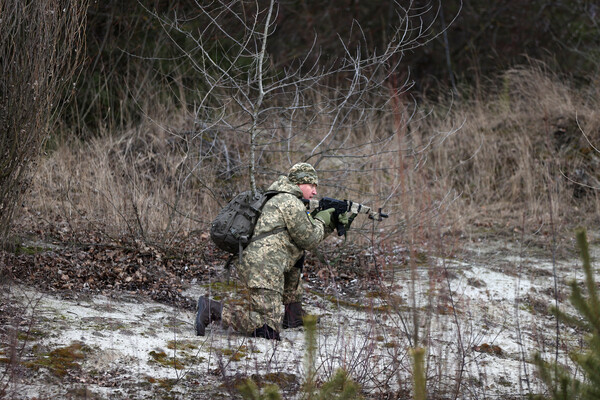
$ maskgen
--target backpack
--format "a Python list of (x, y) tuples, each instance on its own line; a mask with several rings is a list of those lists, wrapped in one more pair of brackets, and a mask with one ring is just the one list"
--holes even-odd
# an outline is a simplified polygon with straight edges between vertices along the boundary
[(261, 214), (264, 204), (271, 198), (277, 194), (287, 192), (277, 191), (256, 192), (253, 196), (252, 191), (245, 191), (235, 196), (218, 214), (211, 224), (210, 232), (210, 236), (215, 245), (222, 250), (232, 254), (226, 265), (226, 269), (230, 264), (234, 255), (238, 253), (240, 262), (243, 249), (252, 242), (270, 235), (278, 233), (286, 229), (285, 227), (278, 228), (272, 231), (253, 237), (253, 233), (258, 219)]

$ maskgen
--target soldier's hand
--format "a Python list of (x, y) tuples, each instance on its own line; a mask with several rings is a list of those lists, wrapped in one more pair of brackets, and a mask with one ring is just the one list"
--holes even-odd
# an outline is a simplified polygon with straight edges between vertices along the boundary
[(318, 212), (315, 216), (315, 219), (317, 219), (324, 223), (324, 225), (330, 227), (331, 229), (335, 229), (335, 224), (333, 220), (332, 216), (335, 211), (334, 207), (329, 209)]
[(349, 214), (350, 213), (346, 212), (338, 216), (338, 220), (344, 227), (347, 232), (350, 228), (352, 222), (357, 215), (358, 214), (353, 213)]

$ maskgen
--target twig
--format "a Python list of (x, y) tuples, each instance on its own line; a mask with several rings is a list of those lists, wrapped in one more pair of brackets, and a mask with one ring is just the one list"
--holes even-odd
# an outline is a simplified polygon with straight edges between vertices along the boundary
[[(529, 375), (527, 367), (526, 356), (523, 341), (522, 330), (521, 332), (519, 313), (519, 291), (523, 265), (523, 261), (525, 222), (525, 211), (522, 216), (522, 227), (520, 245), (520, 259), (518, 268), (517, 283), (515, 291), (515, 309), (516, 331), (518, 343), (521, 355), (522, 366), (526, 381), (528, 394), (532, 394), (530, 383)], [(521, 391), (521, 381), (519, 381), (519, 387)]]

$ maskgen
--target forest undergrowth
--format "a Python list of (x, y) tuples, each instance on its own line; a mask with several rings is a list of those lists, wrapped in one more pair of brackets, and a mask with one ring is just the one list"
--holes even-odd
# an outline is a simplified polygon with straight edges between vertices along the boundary
[[(392, 278), (388, 287), (384, 283), (399, 265), (408, 271), (429, 268), (433, 259), (468, 259), (479, 240), (491, 239), (523, 244), (547, 258), (567, 259), (574, 254), (573, 231), (576, 226), (594, 226), (598, 223), (600, 176), (600, 128), (598, 87), (575, 88), (567, 79), (551, 73), (540, 63), (526, 67), (509, 70), (477, 91), (468, 91), (435, 100), (420, 99), (416, 106), (408, 96), (392, 95), (388, 109), (345, 132), (339, 142), (330, 143), (337, 150), (317, 165), (320, 180), (319, 195), (349, 199), (377, 208), (381, 207), (391, 217), (380, 222), (357, 218), (346, 241), (331, 238), (309, 257), (305, 273), (318, 293), (327, 294), (332, 285), (360, 281), (362, 285), (345, 287), (348, 293), (387, 291), (388, 305), (399, 305)], [(11, 239), (0, 257), (2, 283), (15, 282), (76, 298), (81, 293), (109, 294), (122, 292), (142, 295), (157, 301), (193, 311), (194, 299), (185, 294), (190, 286), (222, 279), (220, 270), (227, 257), (213, 247), (208, 236), (209, 224), (222, 205), (237, 192), (249, 189), (246, 138), (235, 133), (204, 128), (172, 104), (145, 104), (143, 108), (152, 111), (143, 122), (124, 122), (120, 131), (105, 131), (84, 141), (76, 138), (77, 127), (60, 126), (36, 167), (27, 198), (18, 210)], [(288, 136), (286, 144), (265, 135), (258, 157), (257, 183), (262, 189), (297, 161), (311, 161), (310, 151), (322, 138), (322, 132), (299, 136), (278, 133), (270, 137)], [(415, 328), (432, 316), (413, 307), (415, 318), (409, 323), (414, 346), (423, 339)], [(403, 289), (413, 294), (415, 284), (428, 285), (416, 271)], [(451, 290), (444, 292), (448, 314), (455, 310)], [(461, 386), (448, 386), (445, 390), (460, 390)], [(448, 271), (434, 279), (446, 279)], [(286, 130), (283, 125), (272, 130)], [(4, 341), (9, 331), (2, 331)]]
[[(435, 100), (420, 99), (417, 108), (408, 95), (391, 95), (388, 109), (342, 134), (331, 145), (329, 156), (318, 158), (319, 195), (350, 199), (376, 208), (381, 207), (391, 216), (373, 231), (369, 221), (356, 220), (353, 239), (362, 244), (372, 242), (374, 234), (380, 242), (403, 242), (408, 235), (428, 237), (439, 228), (444, 233), (458, 233), (480, 226), (514, 227), (524, 220), (530, 229), (549, 229), (551, 224), (569, 229), (581, 223), (594, 223), (599, 205), (596, 188), (600, 187), (598, 87), (575, 88), (564, 78), (551, 73), (540, 63), (506, 72), (484, 88)], [(198, 124), (173, 105), (145, 104), (143, 109), (154, 110), (143, 123), (125, 123), (120, 131), (103, 131), (90, 140), (80, 141), (67, 126), (56, 132), (34, 174), (27, 202), (23, 203), (21, 226), (44, 224), (59, 230), (63, 239), (77, 232), (95, 232), (103, 242), (125, 241), (160, 247), (163, 251), (192, 234), (205, 232), (221, 206), (237, 193), (249, 189), (247, 153), (249, 139), (234, 132), (218, 131)], [(291, 137), (284, 143), (265, 139), (259, 150), (257, 174), (258, 187), (263, 189), (297, 161), (311, 161), (311, 146), (322, 139), (320, 131)], [(286, 135), (271, 132), (273, 138)]]

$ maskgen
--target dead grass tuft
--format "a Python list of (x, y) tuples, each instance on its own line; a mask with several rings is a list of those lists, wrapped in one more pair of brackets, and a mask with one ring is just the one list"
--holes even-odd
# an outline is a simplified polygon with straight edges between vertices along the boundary
[[(411, 235), (426, 240), (431, 232), (460, 232), (474, 225), (496, 224), (501, 218), (508, 226), (498, 228), (513, 230), (525, 211), (528, 221), (536, 225), (548, 225), (551, 199), (553, 215), (561, 217), (576, 214), (586, 218), (600, 209), (596, 188), (600, 186), (600, 155), (595, 144), (600, 142), (600, 124), (597, 114), (599, 97), (574, 88), (568, 82), (539, 66), (509, 70), (484, 93), (455, 101), (422, 102), (410, 118), (393, 110), (384, 115), (375, 115), (364, 124), (340, 133), (330, 144), (330, 156), (323, 158), (319, 165), (321, 195), (351, 199), (387, 211), (391, 217), (376, 226), (365, 218), (353, 224), (354, 239), (369, 243), (375, 237), (383, 247)], [(87, 142), (66, 141), (41, 161), (27, 206), (33, 214), (48, 221), (67, 221), (68, 229), (102, 230), (109, 236), (126, 235), (143, 242), (156, 241), (166, 244), (175, 236), (184, 236), (196, 230), (204, 231), (222, 204), (237, 192), (249, 189), (247, 154), (248, 138), (235, 132), (219, 131), (189, 120), (184, 111), (156, 105), (157, 115), (122, 132), (109, 132)], [(265, 139), (259, 159), (258, 185), (263, 187), (297, 161), (307, 159), (311, 149), (322, 139), (323, 132), (312, 131), (301, 137), (292, 136), (283, 128), (273, 128)], [(402, 98), (399, 103), (409, 108), (409, 102)]]

